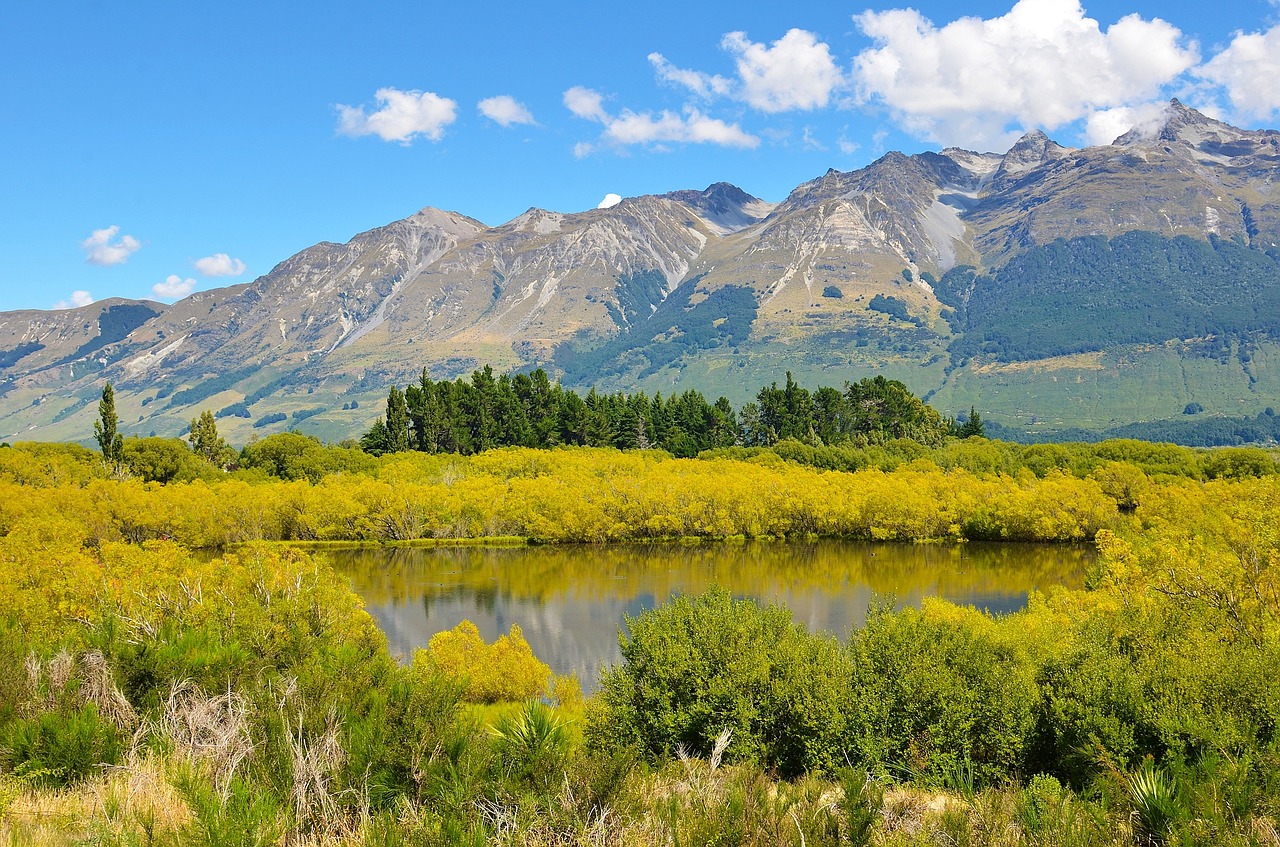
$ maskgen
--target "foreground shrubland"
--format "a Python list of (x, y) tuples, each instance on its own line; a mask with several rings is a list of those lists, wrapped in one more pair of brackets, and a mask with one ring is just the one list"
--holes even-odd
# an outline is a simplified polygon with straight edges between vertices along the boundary
[[(0, 450), (0, 836), (15, 844), (831, 844), (1275, 844), (1280, 804), (1280, 484), (1275, 476), (1204, 481), (1109, 466), (1112, 476), (948, 471), (928, 462), (851, 474), (785, 464), (775, 457), (690, 462), (609, 451), (497, 451), (466, 459), (411, 455), (384, 458), (366, 475), (328, 475), (315, 482), (244, 476), (165, 485), (113, 478), (72, 450)], [(787, 613), (717, 592), (681, 597), (631, 622), (621, 662), (604, 676), (599, 694), (583, 702), (570, 681), (552, 679), (515, 630), (490, 646), (464, 625), (401, 664), (345, 582), (324, 564), (290, 547), (247, 545), (216, 558), (189, 548), (262, 538), (382, 537), (393, 514), (408, 537), (494, 533), (598, 540), (641, 535), (848, 534), (863, 537), (1095, 537), (1101, 554), (1084, 590), (1032, 595), (1025, 611), (999, 618), (934, 600), (917, 609), (873, 608), (867, 625), (844, 642), (799, 628)]]

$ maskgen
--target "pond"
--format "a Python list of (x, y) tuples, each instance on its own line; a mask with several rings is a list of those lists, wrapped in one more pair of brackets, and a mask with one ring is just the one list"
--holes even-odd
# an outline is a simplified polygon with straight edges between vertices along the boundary
[(1078, 588), (1095, 553), (1089, 546), (1011, 544), (881, 544), (819, 541), (593, 546), (382, 548), (334, 551), (325, 554), (352, 585), (387, 636), (393, 652), (407, 658), (437, 633), (470, 619), (488, 642), (518, 623), (535, 654), (559, 674), (577, 673), (585, 691), (595, 690), (601, 670), (621, 659), (618, 636), (627, 616), (636, 616), (677, 593), (696, 593), (718, 585), (739, 596), (787, 606), (800, 624), (844, 638), (864, 623), (869, 603), (891, 599), (900, 607), (933, 596), (999, 613), (1023, 609), (1030, 591), (1061, 585)]

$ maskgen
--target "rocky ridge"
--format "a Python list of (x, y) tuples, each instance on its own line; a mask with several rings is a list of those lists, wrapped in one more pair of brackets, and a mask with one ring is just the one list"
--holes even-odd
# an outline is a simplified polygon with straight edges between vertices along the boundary
[[(572, 213), (533, 209), (498, 227), (431, 207), (340, 244), (320, 243), (289, 258), (252, 283), (198, 293), (172, 305), (111, 300), (63, 312), (0, 312), (0, 437), (83, 438), (96, 393), (109, 378), (140, 429), (172, 434), (199, 409), (246, 405), (251, 417), (226, 421), (244, 437), (263, 411), (364, 401), (360, 415), (317, 417), (330, 435), (365, 425), (390, 380), (404, 381), (425, 366), (438, 376), (452, 376), (487, 362), (504, 369), (539, 365), (570, 374), (569, 358), (612, 344), (618, 355), (593, 362), (592, 382), (608, 387), (697, 387), (714, 392), (777, 378), (780, 365), (835, 383), (880, 371), (964, 405), (988, 405), (953, 372), (983, 365), (952, 360), (947, 347), (962, 328), (934, 289), (940, 278), (958, 265), (990, 270), (1056, 240), (1149, 231), (1165, 238), (1226, 239), (1265, 252), (1280, 240), (1280, 209), (1274, 184), (1280, 169), (1280, 132), (1241, 130), (1207, 117), (1174, 100), (1158, 123), (1128, 132), (1110, 145), (1073, 150), (1031, 131), (1003, 155), (950, 149), (909, 156), (893, 152), (855, 172), (827, 171), (773, 205), (729, 184), (625, 199), (611, 208)], [(686, 322), (705, 303), (737, 311)], [(652, 352), (673, 340), (684, 346), (672, 362)]]

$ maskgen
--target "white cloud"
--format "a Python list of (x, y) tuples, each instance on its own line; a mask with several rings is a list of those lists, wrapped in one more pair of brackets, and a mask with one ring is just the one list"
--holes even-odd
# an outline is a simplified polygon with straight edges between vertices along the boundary
[[(603, 124), (602, 140), (615, 146), (650, 145), (655, 149), (665, 151), (664, 143), (708, 143), (732, 147), (753, 148), (759, 145), (759, 139), (735, 125), (705, 115), (692, 106), (686, 106), (683, 115), (666, 110), (656, 114), (649, 112), (636, 112), (626, 108), (615, 117), (604, 110), (602, 94), (583, 87), (573, 87), (564, 93), (564, 103), (574, 115)], [(580, 159), (597, 149), (595, 145), (579, 143), (574, 146), (574, 155)]]
[(737, 125), (708, 117), (694, 108), (687, 107), (684, 116), (665, 110), (656, 115), (649, 112), (638, 113), (626, 110), (616, 117), (607, 119), (604, 135), (606, 139), (621, 145), (647, 144), (664, 142), (707, 143), (730, 147), (751, 148), (758, 146), (759, 139), (743, 130)]
[(564, 92), (563, 99), (564, 104), (576, 117), (602, 122), (607, 121), (607, 115), (603, 107), (603, 97), (599, 92), (580, 86), (574, 86)]
[(1234, 111), (1241, 117), (1263, 119), (1271, 116), (1280, 109), (1280, 89), (1274, 82), (1280, 75), (1280, 25), (1265, 32), (1246, 33), (1238, 32), (1227, 47), (1196, 71), (1197, 75), (1223, 87)]
[(647, 58), (654, 68), (660, 80), (682, 86), (701, 98), (709, 98), (714, 95), (726, 95), (730, 93), (733, 85), (731, 81), (718, 75), (710, 75), (703, 72), (678, 68), (670, 63), (662, 54), (653, 51)]
[(509, 95), (499, 95), (481, 100), (477, 105), (479, 112), (486, 117), (505, 127), (514, 124), (535, 124), (536, 121), (527, 107)]
[[(901, 126), (916, 135), (949, 144), (989, 147), (1004, 144), (1026, 127), (1056, 128), (1099, 112), (1145, 104), (1198, 61), (1196, 44), (1185, 44), (1181, 31), (1164, 20), (1128, 15), (1103, 32), (1096, 20), (1087, 17), (1077, 0), (1021, 0), (1005, 15), (995, 19), (961, 18), (940, 28), (911, 8), (858, 14), (854, 19), (877, 46), (862, 51), (854, 60), (854, 77), (859, 103), (882, 103)], [(1105, 116), (1098, 121), (1099, 132), (1108, 120)]]
[(827, 106), (832, 93), (845, 82), (827, 44), (819, 42), (814, 34), (800, 29), (792, 29), (770, 46), (752, 42), (741, 32), (732, 32), (724, 36), (721, 46), (736, 56), (737, 71), (741, 82), (741, 98), (754, 108), (771, 113), (796, 109), (808, 110)]
[(860, 144), (851, 140), (848, 136), (848, 127), (846, 124), (841, 130), (837, 145), (842, 154), (847, 155), (852, 155), (860, 149)]
[(1088, 117), (1085, 127), (1085, 138), (1090, 145), (1107, 145), (1133, 129), (1143, 133), (1149, 130), (1153, 133), (1158, 131), (1169, 106), (1164, 100), (1130, 107), (1124, 106), (1098, 111)]
[(618, 193), (608, 193), (603, 198), (598, 205), (596, 209), (607, 209), (617, 205), (624, 199)]
[(84, 290), (77, 290), (72, 292), (68, 299), (53, 304), (51, 308), (55, 310), (62, 310), (81, 307), (92, 304), (95, 300), (89, 292)]
[(818, 41), (814, 34), (800, 29), (791, 29), (781, 38), (768, 45), (750, 41), (744, 32), (730, 32), (722, 38), (721, 47), (735, 57), (737, 76), (733, 79), (674, 66), (660, 53), (652, 53), (647, 57), (660, 80), (686, 88), (699, 98), (708, 99), (714, 96), (730, 96), (764, 112), (773, 113), (794, 110), (810, 110), (827, 106), (835, 92), (847, 84), (827, 44)]
[(86, 252), (86, 261), (92, 264), (103, 266), (109, 266), (121, 264), (127, 261), (129, 257), (141, 247), (141, 243), (129, 234), (116, 238), (120, 230), (119, 226), (113, 225), (102, 229), (95, 230), (88, 238), (81, 242), (81, 246)]
[(170, 274), (163, 282), (152, 285), (152, 292), (157, 298), (175, 300), (188, 296), (195, 288), (197, 284), (196, 280), (191, 278), (184, 279), (178, 275)]
[(232, 258), (226, 253), (219, 253), (196, 260), (193, 264), (195, 268), (203, 277), (232, 277), (241, 275), (246, 271), (246, 264), (241, 260)]
[(456, 120), (457, 102), (431, 92), (403, 91), (390, 87), (378, 89), (374, 98), (381, 108), (371, 113), (366, 113), (364, 106), (337, 105), (339, 118), (338, 133), (353, 136), (376, 135), (386, 141), (397, 141), (407, 145), (417, 137), (422, 136), (432, 141), (438, 141), (442, 138), (444, 129)]

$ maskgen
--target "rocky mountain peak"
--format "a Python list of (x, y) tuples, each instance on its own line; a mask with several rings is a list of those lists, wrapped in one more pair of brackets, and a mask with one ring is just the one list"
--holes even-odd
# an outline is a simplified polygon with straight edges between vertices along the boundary
[(525, 212), (510, 221), (498, 229), (545, 234), (561, 231), (565, 215), (535, 207), (531, 207)]
[(736, 186), (726, 182), (719, 182), (711, 185), (703, 191), (685, 190), (671, 192), (660, 197), (679, 202), (693, 210), (716, 231), (721, 234), (739, 231), (761, 221), (772, 209), (774, 205), (753, 196)]
[(1271, 134), (1240, 129), (1209, 117), (1173, 98), (1156, 120), (1136, 126), (1113, 143), (1117, 146), (1136, 146), (1158, 144), (1184, 144), (1203, 153), (1232, 156), (1252, 152), (1252, 142)]
[(428, 206), (420, 210), (405, 220), (405, 223), (416, 228), (438, 230), (459, 239), (469, 238), (489, 227), (474, 219), (456, 212), (447, 211)]
[(1037, 129), (1025, 133), (1003, 157), (995, 175), (997, 181), (1016, 178), (1044, 164), (1061, 158), (1070, 152), (1069, 148), (1064, 147), (1051, 139), (1042, 131)]

